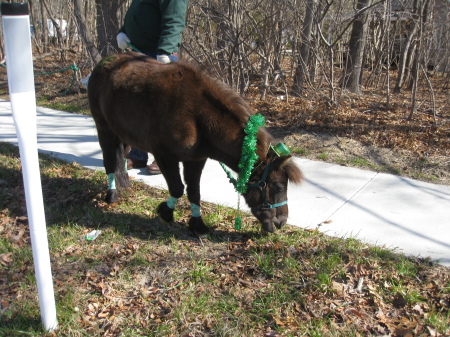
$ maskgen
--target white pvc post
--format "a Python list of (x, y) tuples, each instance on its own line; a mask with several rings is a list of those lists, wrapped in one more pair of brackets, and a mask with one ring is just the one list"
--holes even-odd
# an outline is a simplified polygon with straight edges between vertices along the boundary
[(57, 327), (56, 310), (49, 252), (45, 217), (37, 147), (37, 127), (36, 104), (32, 56), (29, 15), (27, 2), (23, 4), (13, 3), (1, 3), (1, 9), (6, 56), (8, 84), (13, 117), (18, 138), (28, 217), (33, 255), (42, 321), (44, 328), (48, 331), (54, 331)]

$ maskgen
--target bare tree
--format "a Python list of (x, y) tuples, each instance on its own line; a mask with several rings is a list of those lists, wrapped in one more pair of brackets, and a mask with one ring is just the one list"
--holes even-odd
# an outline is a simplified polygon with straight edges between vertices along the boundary
[[(404, 30), (405, 28), (407, 36), (405, 40), (403, 45), (401, 46), (402, 50), (400, 55), (399, 62), (397, 77), (395, 86), (394, 93), (398, 93), (400, 92), (410, 68), (411, 68), (412, 56), (416, 47), (416, 39), (417, 33), (419, 26), (419, 22), (417, 12), (418, 8), (417, 4), (419, 0), (414, 0), (414, 10), (408, 15), (410, 16), (409, 20), (404, 20), (409, 23), (410, 27), (399, 28)], [(403, 31), (399, 32), (403, 34)]]
[(310, 62), (310, 45), (311, 35), (313, 23), (313, 18), (315, 13), (316, 5), (316, 0), (308, 0), (307, 3), (304, 21), (302, 30), (301, 39), (300, 56), (298, 60), (296, 71), (294, 76), (294, 80), (293, 91), (297, 96), (301, 96), (304, 80), (308, 73), (308, 65)]
[(122, 24), (119, 17), (119, 10), (126, 2), (126, 0), (95, 0), (97, 17), (96, 22), (96, 27), (98, 39), (98, 48), (102, 57), (117, 51), (116, 44), (116, 36)]
[(82, 6), (83, 4), (81, 0), (73, 0), (74, 8), (74, 13), (79, 33), (90, 57), (94, 64), (98, 63), (102, 58), (98, 48), (95, 46), (95, 42), (91, 34), (88, 32), (86, 20), (82, 14)]
[(40, 10), (41, 14), (41, 19), (42, 33), (41, 31), (42, 36), (43, 46), (44, 46), (43, 51), (46, 52), (48, 51), (48, 31), (46, 15), (44, 14), (45, 12), (44, 4), (45, 3), (41, 2)]
[(56, 33), (57, 40), (60, 48), (62, 48), (63, 44), (63, 36), (60, 25), (61, 21), (59, 19), (59, 24), (55, 17), (51, 8), (48, 4), (46, 0), (41, 0), (41, 2), (49, 16), (49, 20), (50, 20)]
[(370, 6), (372, 0), (358, 0), (356, 17), (353, 23), (351, 35), (349, 42), (349, 52), (347, 60), (345, 73), (342, 80), (342, 86), (346, 88), (351, 92), (359, 94), (360, 92), (360, 82), (363, 65), (363, 55), (365, 46), (367, 30), (368, 12), (366, 9)]
[(430, 0), (425, 0), (423, 1), (418, 1), (417, 5), (418, 21), (419, 21), (418, 26), (419, 27), (418, 34), (417, 48), (415, 50), (412, 68), (412, 71), (410, 85), (410, 90), (412, 91), (411, 100), (411, 104), (410, 113), (407, 120), (411, 120), (416, 109), (416, 99), (419, 77), (420, 66), (424, 67), (425, 62), (425, 45), (426, 25), (428, 21), (430, 12), (429, 8)]

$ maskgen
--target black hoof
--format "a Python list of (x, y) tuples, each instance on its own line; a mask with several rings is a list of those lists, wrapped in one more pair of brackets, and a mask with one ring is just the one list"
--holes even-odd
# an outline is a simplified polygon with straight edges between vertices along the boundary
[(189, 221), (189, 229), (194, 233), (199, 236), (203, 236), (208, 234), (209, 232), (209, 228), (206, 226), (201, 217), (191, 217)]
[(110, 189), (109, 191), (108, 189), (107, 195), (105, 199), (105, 202), (109, 204), (111, 204), (117, 202), (119, 200), (119, 196), (117, 190), (118, 189)]
[(168, 223), (172, 223), (174, 219), (173, 216), (173, 212), (174, 210), (168, 207), (166, 202), (162, 202), (164, 203), (160, 203), (157, 209), (157, 213), (158, 213), (162, 222), (168, 224)]

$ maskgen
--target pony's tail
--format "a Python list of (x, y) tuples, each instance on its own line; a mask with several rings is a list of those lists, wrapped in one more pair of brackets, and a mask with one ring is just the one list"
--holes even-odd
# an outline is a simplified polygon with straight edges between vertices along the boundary
[(116, 185), (118, 189), (126, 189), (130, 187), (131, 185), (129, 178), (129, 177), (126, 166), (127, 166), (124, 144), (120, 141), (118, 145), (116, 148), (116, 162), (115, 175)]

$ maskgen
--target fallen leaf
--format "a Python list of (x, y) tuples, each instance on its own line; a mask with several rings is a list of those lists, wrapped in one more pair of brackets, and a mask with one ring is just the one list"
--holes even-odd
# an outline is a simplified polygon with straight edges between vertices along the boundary
[(8, 253), (4, 253), (0, 254), (0, 264), (1, 264), (5, 266), (9, 265), (12, 261), (12, 259), (13, 253), (9, 252)]

